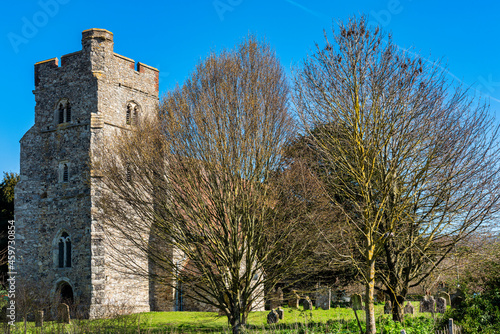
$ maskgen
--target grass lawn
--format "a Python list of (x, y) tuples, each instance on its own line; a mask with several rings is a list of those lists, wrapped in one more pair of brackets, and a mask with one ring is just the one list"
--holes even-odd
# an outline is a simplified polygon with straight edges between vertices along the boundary
[[(70, 326), (47, 321), (44, 325), (43, 333), (180, 333), (230, 333), (225, 315), (221, 317), (212, 312), (150, 312), (125, 316), (112, 319), (86, 320), (72, 320)], [(359, 333), (353, 310), (348, 308), (333, 308), (327, 311), (322, 310), (307, 311), (285, 308), (285, 315), (278, 325), (267, 325), (267, 315), (270, 311), (252, 312), (249, 316), (247, 327), (251, 333)], [(392, 316), (383, 314), (383, 305), (375, 305), (376, 318), (382, 326)], [(24, 333), (24, 323), (17, 323), (15, 329), (11, 328), (11, 334)], [(27, 333), (42, 333), (39, 328), (34, 328), (34, 323), (29, 322), (27, 326)], [(364, 311), (357, 311), (360, 321), (364, 322), (365, 315)], [(420, 303), (413, 303), (417, 311)]]

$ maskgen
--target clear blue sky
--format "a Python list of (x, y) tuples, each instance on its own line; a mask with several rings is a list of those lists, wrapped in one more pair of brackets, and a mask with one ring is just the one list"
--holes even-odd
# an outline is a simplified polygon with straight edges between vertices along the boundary
[(214, 49), (231, 48), (250, 32), (265, 38), (275, 49), (286, 69), (297, 63), (312, 50), (315, 42), (323, 42), (323, 29), (330, 30), (334, 23), (362, 13), (369, 15), (371, 21), (391, 31), (395, 42), (403, 48), (412, 47), (430, 59), (442, 59), (448, 66), (451, 75), (472, 87), (471, 92), (490, 101), (492, 113), (500, 117), (500, 4), (496, 1), (363, 0), (338, 1), (296, 0), (199, 0), (142, 1), (48, 0), (34, 1), (8, 1), (3, 4), (0, 37), (0, 59), (1, 65), (0, 95), (2, 103), (0, 123), (0, 171), (19, 171), (19, 140), (34, 123), (34, 84), (33, 63), (81, 50), (81, 31), (91, 28), (104, 28), (114, 33), (115, 52), (160, 69), (160, 92), (165, 93), (177, 83), (182, 83), (200, 59)]

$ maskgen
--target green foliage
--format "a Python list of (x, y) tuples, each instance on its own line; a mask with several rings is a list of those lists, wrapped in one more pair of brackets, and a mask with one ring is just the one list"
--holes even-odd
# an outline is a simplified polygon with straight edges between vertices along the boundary
[(434, 319), (423, 316), (417, 317), (406, 316), (403, 323), (392, 321), (394, 320), (388, 319), (385, 323), (381, 321), (380, 326), (381, 333), (388, 334), (400, 334), (403, 328), (407, 334), (426, 334), (434, 332)]
[(19, 174), (15, 173), (10, 173), (4, 172), (4, 177), (0, 185), (0, 220), (2, 221), (12, 219), (14, 218), (14, 190), (15, 186), (20, 179)]
[(442, 327), (446, 326), (448, 319), (453, 318), (455, 323), (459, 325), (463, 328), (463, 334), (472, 333), (470, 334), (477, 333), (487, 334), (500, 333), (500, 288), (496, 288), (479, 294), (476, 294), (465, 292), (465, 300), (456, 308), (448, 309), (441, 321), (440, 326)]
[(7, 241), (8, 221), (14, 219), (14, 188), (20, 178), (18, 173), (8, 173), (4, 172), (4, 177), (0, 185), (0, 280), (5, 279), (8, 268), (7, 264), (5, 260), (5, 256), (7, 249)]

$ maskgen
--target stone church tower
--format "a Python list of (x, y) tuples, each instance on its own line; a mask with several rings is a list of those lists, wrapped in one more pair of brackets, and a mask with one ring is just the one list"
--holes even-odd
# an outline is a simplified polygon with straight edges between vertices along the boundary
[(113, 52), (113, 33), (102, 29), (91, 29), (82, 32), (82, 50), (62, 56), (60, 64), (57, 58), (35, 63), (35, 125), (21, 138), (21, 179), (16, 188), (15, 198), (16, 238), (16, 278), (32, 289), (45, 289), (50, 300), (63, 300), (78, 306), (80, 312), (89, 317), (100, 317), (108, 305), (125, 305), (133, 308), (134, 312), (149, 311), (152, 302), (149, 282), (145, 279), (125, 276), (111, 270), (108, 266), (110, 259), (96, 215), (96, 195), (99, 172), (90, 168), (90, 158), (95, 155), (101, 141), (117, 129), (131, 127), (136, 120), (147, 115), (154, 115), (158, 106), (159, 70), (117, 54)]

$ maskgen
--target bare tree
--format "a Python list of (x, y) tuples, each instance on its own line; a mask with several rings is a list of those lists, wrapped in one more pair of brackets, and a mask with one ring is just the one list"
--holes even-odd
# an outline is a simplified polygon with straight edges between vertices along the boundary
[(345, 227), (345, 247), (331, 250), (338, 258), (349, 260), (360, 269), (366, 288), (366, 311), (367, 333), (376, 333), (373, 302), (377, 270), (376, 263), (384, 257), (385, 270), (380, 270), (380, 277), (397, 309), (395, 319), (401, 320), (401, 306), (400, 296), (404, 297), (409, 285), (418, 284), (446, 255), (457, 241), (492, 219), (497, 210), (499, 178), (497, 129), (494, 125), (485, 105), (476, 104), (467, 97), (467, 91), (448, 82), (439, 64), (429, 64), (423, 59), (399, 48), (392, 43), (391, 36), (385, 36), (376, 28), (367, 27), (366, 18), (352, 19), (346, 24), (341, 24), (331, 43), (325, 32), (325, 46), (317, 45), (315, 53), (305, 60), (295, 79), (295, 103), (312, 143), (322, 154), (330, 201), (344, 212), (344, 218), (338, 223)]
[[(162, 100), (158, 119), (141, 121), (133, 131), (125, 131), (114, 138), (115, 144), (103, 148), (105, 159), (99, 162), (103, 171), (101, 209), (112, 237), (126, 240), (115, 244), (132, 244), (128, 253), (118, 252), (120, 263), (137, 274), (147, 275), (168, 286), (180, 282), (189, 287), (188, 296), (213, 307), (227, 316), (234, 333), (240, 332), (251, 309), (263, 302), (263, 286), (273, 284), (288, 273), (304, 245), (302, 241), (295, 243), (288, 242), (295, 224), (281, 224), (274, 208), (278, 194), (270, 185), (269, 178), (275, 170), (280, 168), (283, 146), (293, 134), (293, 126), (288, 110), (288, 88), (284, 72), (271, 48), (252, 36), (234, 50), (211, 54), (197, 66), (195, 71), (182, 87), (177, 87)], [(137, 259), (146, 256), (156, 269), (152, 274)], [(288, 254), (280, 253), (283, 245), (287, 247)]]

